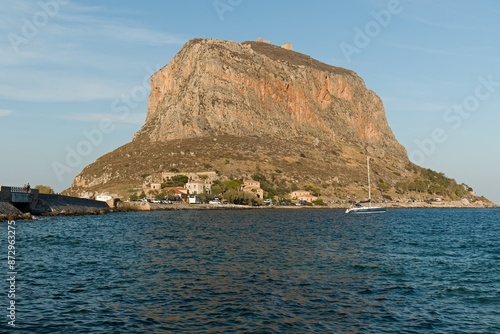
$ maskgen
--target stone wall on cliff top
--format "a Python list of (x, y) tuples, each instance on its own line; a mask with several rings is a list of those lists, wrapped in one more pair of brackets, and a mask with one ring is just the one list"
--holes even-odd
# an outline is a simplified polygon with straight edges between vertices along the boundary
[(382, 102), (374, 92), (366, 88), (362, 79), (352, 71), (328, 65), (297, 52), (260, 42), (250, 42), (240, 43), (210, 39), (196, 39), (188, 42), (171, 62), (152, 76), (146, 123), (133, 139), (154, 142), (199, 137), (226, 135), (268, 137), (283, 139), (301, 138), (312, 143), (324, 142), (356, 144), (367, 149), (369, 154), (381, 157), (389, 155), (405, 164), (408, 160), (405, 149), (397, 142), (387, 122)]

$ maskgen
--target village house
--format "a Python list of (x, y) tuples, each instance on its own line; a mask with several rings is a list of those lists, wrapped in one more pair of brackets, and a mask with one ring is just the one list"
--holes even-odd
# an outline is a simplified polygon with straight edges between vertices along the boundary
[(305, 201), (310, 203), (318, 199), (319, 198), (313, 195), (312, 195), (310, 191), (302, 190), (298, 190), (300, 191), (294, 191), (290, 193), (290, 197), (292, 200)]
[(176, 200), (182, 200), (188, 197), (188, 191), (186, 188), (180, 187), (167, 187), (162, 190), (168, 195), (170, 199), (172, 195)]
[(218, 179), (217, 173), (214, 171), (211, 171), (207, 172), (197, 172), (193, 173), (189, 172), (164, 172), (160, 175), (163, 180), (167, 180), (179, 175), (184, 175), (188, 177), (190, 181), (197, 181), (201, 180), (204, 182), (212, 184), (216, 179)]
[(161, 191), (161, 183), (151, 183), (150, 187), (152, 191), (153, 190)]
[(199, 181), (192, 181), (194, 182), (190, 182), (186, 183), (185, 187), (188, 191), (188, 194), (201, 194), (205, 193), (210, 194), (211, 192), (211, 185), (212, 184)]
[(241, 191), (252, 193), (256, 195), (257, 197), (262, 199), (264, 195), (264, 193), (263, 189), (260, 188), (260, 182), (251, 180), (247, 180), (249, 181), (244, 181), (243, 185), (241, 187)]

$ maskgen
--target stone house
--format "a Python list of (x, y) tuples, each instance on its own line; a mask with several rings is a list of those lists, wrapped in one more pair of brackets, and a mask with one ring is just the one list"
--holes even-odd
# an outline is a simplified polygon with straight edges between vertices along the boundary
[(163, 172), (160, 177), (164, 180), (167, 180), (172, 178), (172, 177), (180, 175), (184, 175), (188, 177), (190, 181), (192, 181), (197, 180), (197, 181), (201, 180), (207, 183), (212, 183), (217, 179), (218, 179), (217, 173), (214, 171), (211, 171), (207, 172), (194, 172), (196, 173), (190, 172)]
[(319, 198), (313, 195), (312, 195), (310, 191), (302, 190), (298, 190), (300, 191), (294, 191), (290, 193), (290, 196), (292, 200), (305, 201), (310, 203), (318, 199)]
[(211, 192), (211, 185), (212, 184), (203, 182), (197, 181), (192, 181), (194, 182), (190, 182), (186, 183), (185, 188), (187, 189), (189, 194), (193, 195), (194, 194), (201, 194), (205, 193), (210, 194)]
[(247, 180), (249, 181), (244, 181), (244, 183), (241, 187), (241, 191), (252, 193), (256, 195), (257, 197), (262, 199), (264, 197), (264, 193), (263, 189), (260, 188), (260, 182), (252, 180)]
[(161, 191), (161, 183), (151, 183), (151, 190), (156, 190)]

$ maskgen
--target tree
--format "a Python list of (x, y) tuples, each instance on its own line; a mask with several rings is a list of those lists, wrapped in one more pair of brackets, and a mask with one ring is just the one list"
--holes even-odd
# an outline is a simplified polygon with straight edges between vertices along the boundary
[(255, 195), (251, 193), (247, 192), (239, 191), (234, 189), (230, 189), (223, 193), (224, 199), (225, 199), (229, 202), (235, 204), (240, 204), (247, 205), (255, 203), (259, 203), (259, 201)]
[(428, 182), (421, 179), (418, 179), (408, 185), (408, 190), (413, 191), (415, 191), (421, 193), (427, 192), (428, 188)]
[(311, 185), (307, 185), (303, 188), (308, 191), (309, 191), (315, 196), (319, 196), (320, 194), (320, 189), (317, 187)]
[(405, 194), (408, 190), (408, 183), (402, 182), (397, 182), (395, 186), (397, 194)]
[(429, 187), (429, 194), (444, 195), (446, 194), (446, 189), (443, 185), (435, 183), (432, 183)]
[(160, 192), (154, 195), (156, 200), (162, 200), (166, 199), (167, 195), (168, 194), (163, 191)]
[(184, 187), (186, 183), (190, 182), (189, 181), (189, 177), (185, 175), (176, 175), (166, 180), (165, 181), (162, 185), (163, 188), (168, 187)]
[(386, 183), (382, 180), (380, 180), (378, 185), (379, 189), (383, 192), (388, 192), (386, 191), (390, 190), (391, 186), (390, 184)]
[(313, 201), (312, 200), (312, 204), (318, 206), (327, 206), (327, 204), (321, 199), (317, 199)]
[(225, 191), (230, 190), (234, 190), (239, 191), (240, 188), (243, 183), (243, 181), (239, 180), (226, 180), (228, 181), (223, 181), (223, 184), (222, 182)]
[(261, 182), (265, 182), (266, 180), (266, 179), (265, 175), (260, 172), (257, 172), (253, 175), (252, 176), (253, 180)]
[(55, 194), (54, 190), (49, 186), (41, 185), (37, 185), (33, 188), (36, 189), (38, 189), (40, 194)]
[(223, 187), (219, 185), (212, 185), (211, 190), (211, 194), (216, 197), (222, 195), (223, 191)]
[(173, 190), (168, 190), (167, 193), (167, 199), (171, 201), (177, 200), (177, 199), (175, 195), (175, 191)]

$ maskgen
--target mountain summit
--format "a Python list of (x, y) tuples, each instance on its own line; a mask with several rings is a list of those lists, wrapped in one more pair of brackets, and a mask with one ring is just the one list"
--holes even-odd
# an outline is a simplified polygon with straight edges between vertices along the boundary
[[(216, 171), (219, 179), (258, 179), (277, 194), (306, 187), (317, 189), (326, 198), (344, 199), (360, 197), (366, 192), (366, 156), (370, 156), (375, 179), (385, 197), (403, 197), (414, 191), (431, 194), (435, 192), (411, 186), (421, 181), (429, 188), (433, 183), (432, 177), (443, 174), (422, 169), (410, 162), (403, 146), (398, 143), (388, 124), (381, 100), (374, 92), (366, 88), (364, 81), (352, 71), (323, 63), (303, 54), (262, 41), (240, 43), (210, 39), (194, 39), (186, 43), (170, 63), (152, 75), (146, 122), (131, 142), (102, 157), (87, 167), (77, 176), (68, 192), (75, 194), (94, 192), (106, 192), (124, 196), (140, 189), (149, 182), (164, 182), (165, 172), (190, 173)], [(445, 178), (446, 193), (442, 196), (462, 196), (455, 191), (456, 181)]]

